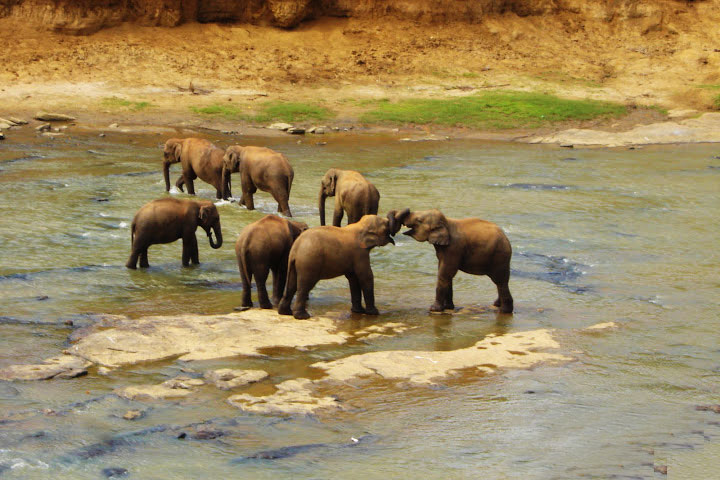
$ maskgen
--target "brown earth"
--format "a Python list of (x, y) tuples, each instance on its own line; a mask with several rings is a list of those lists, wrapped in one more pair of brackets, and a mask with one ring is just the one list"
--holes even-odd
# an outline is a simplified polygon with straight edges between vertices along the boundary
[[(80, 2), (0, 0), (0, 32), (0, 115), (27, 115), (39, 109), (58, 109), (100, 122), (115, 119), (165, 124), (200, 120), (188, 107), (220, 103), (247, 108), (265, 100), (306, 101), (324, 104), (339, 113), (339, 121), (355, 121), (368, 99), (465, 95), (494, 88), (544, 91), (568, 97), (605, 99), (641, 106), (658, 106), (668, 109), (711, 109), (717, 92), (700, 86), (720, 83), (720, 1), (677, 1), (673, 0), (576, 2), (568, 1), (388, 1), (244, 2), (247, 14), (217, 18), (235, 23), (197, 23), (198, 12), (224, 2), (196, 2), (195, 17), (186, 12), (164, 21), (175, 3), (186, 10), (192, 2), (90, 1)], [(615, 125), (616, 129), (656, 120), (662, 115), (645, 110)], [(283, 24), (268, 10), (294, 12), (293, 29), (283, 29), (249, 23)], [(118, 24), (85, 36), (68, 36), (57, 31), (84, 32), (83, 17), (91, 23), (101, 16), (100, 27)], [(113, 96), (134, 102), (148, 101), (154, 106), (138, 111), (106, 101)], [(83, 13), (77, 8), (84, 3), (94, 5)], [(261, 5), (254, 15), (248, 5)], [(157, 2), (166, 8), (149, 8)], [(350, 15), (346, 19), (325, 15)]]

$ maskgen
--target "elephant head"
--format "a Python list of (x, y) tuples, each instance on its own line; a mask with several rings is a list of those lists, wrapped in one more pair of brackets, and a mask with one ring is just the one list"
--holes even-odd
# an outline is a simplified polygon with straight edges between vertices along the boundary
[(307, 224), (303, 222), (299, 222), (291, 220), (286, 220), (288, 221), (288, 225), (293, 241), (303, 232), (309, 228)]
[[(210, 245), (213, 249), (217, 249), (222, 246), (223, 240), (219, 214), (216, 207), (212, 202), (205, 201), (203, 202), (199, 202), (198, 221), (198, 225), (206, 231)], [(213, 242), (212, 233), (214, 230), (217, 241), (217, 243)]]
[(360, 230), (359, 237), (359, 242), (361, 247), (365, 249), (370, 249), (377, 246), (383, 246), (389, 243), (396, 244), (391, 236), (390, 222), (388, 218), (381, 217), (376, 215), (364, 215), (357, 224)]
[(163, 161), (163, 171), (166, 189), (166, 192), (170, 190), (169, 170), (170, 164), (181, 162), (181, 154), (183, 143), (183, 139), (172, 138), (172, 139), (167, 140), (164, 146)]
[(222, 197), (226, 199), (227, 193), (227, 186), (229, 182), (230, 175), (240, 171), (241, 160), (243, 147), (236, 145), (227, 148), (223, 157), (223, 161), (222, 176), (221, 180), (222, 184)]
[(335, 196), (336, 185), (339, 172), (337, 169), (332, 168), (327, 171), (321, 181), (321, 186), (319, 196), (319, 204), (320, 222), (323, 227), (325, 224), (325, 201), (327, 197)]
[(435, 209), (417, 212), (410, 212), (408, 208), (398, 213), (392, 211), (388, 213), (388, 217), (394, 216), (396, 224), (396, 231), (400, 229), (400, 224), (404, 225), (410, 228), (402, 234), (410, 236), (417, 241), (422, 242), (427, 241), (432, 244), (438, 246), (447, 246), (450, 242), (451, 234), (449, 224), (445, 216), (439, 210)]

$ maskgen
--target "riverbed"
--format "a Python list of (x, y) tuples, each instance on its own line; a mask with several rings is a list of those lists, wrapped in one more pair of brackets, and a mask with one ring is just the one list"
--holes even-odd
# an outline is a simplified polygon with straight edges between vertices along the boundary
[[(467, 308), (454, 314), (430, 315), (427, 310), (433, 300), (437, 263), (432, 246), (398, 234), (396, 244), (372, 250), (378, 318), (351, 314), (346, 280), (321, 281), (310, 295), (310, 314), (335, 317), (339, 330), (349, 332), (390, 321), (410, 327), (399, 333), (340, 345), (270, 351), (260, 357), (241, 357), (192, 363), (173, 360), (135, 365), (101, 375), (94, 369), (85, 377), (37, 382), (0, 382), (0, 479), (93, 479), (122, 474), (141, 479), (222, 478), (663, 478), (654, 468), (667, 465), (674, 478), (699, 478), (717, 463), (720, 415), (695, 407), (720, 403), (720, 387), (720, 257), (718, 253), (720, 192), (720, 147), (710, 144), (651, 146), (635, 149), (565, 149), (553, 146), (465, 140), (408, 142), (395, 137), (336, 134), (323, 136), (251, 137), (180, 131), (171, 136), (202, 135), (222, 147), (237, 143), (267, 146), (287, 154), (295, 170), (290, 206), (296, 219), (317, 227), (317, 193), (323, 172), (332, 167), (358, 170), (377, 186), (381, 194), (380, 210), (438, 208), (451, 218), (480, 217), (501, 225), (514, 247), (510, 288), (517, 308), (512, 316), (491, 309), (497, 291), (488, 278), (458, 274), (453, 285), (455, 305)], [(241, 303), (241, 285), (232, 248), (242, 227), (277, 209), (269, 194), (257, 192), (254, 212), (230, 202), (218, 202), (225, 242), (220, 250), (211, 250), (204, 235), (198, 235), (200, 266), (182, 268), (180, 243), (150, 247), (148, 270), (127, 271), (132, 215), (145, 202), (165, 196), (160, 151), (167, 134), (75, 131), (52, 139), (19, 129), (0, 144), (0, 299), (0, 368), (19, 363), (34, 363), (67, 350), (80, 330), (107, 314), (137, 318), (150, 315), (225, 314)], [(242, 412), (227, 403), (228, 391), (163, 401), (142, 402), (123, 399), (111, 393), (120, 386), (161, 382), (185, 372), (225, 367), (266, 370), (270, 377), (243, 391), (266, 396), (282, 381), (318, 376), (310, 364), (384, 350), (450, 351), (469, 347), (488, 336), (550, 328), (570, 362), (481, 374), (465, 372), (426, 387), (379, 379), (336, 389), (346, 408), (318, 416), (272, 416)], [(197, 197), (214, 198), (214, 188), (196, 180)], [(129, 409), (143, 412), (136, 421), (121, 418)], [(610, 328), (587, 330), (589, 326), (610, 322)], [(170, 169), (173, 183), (180, 169)], [(232, 192), (239, 197), (239, 177)]]

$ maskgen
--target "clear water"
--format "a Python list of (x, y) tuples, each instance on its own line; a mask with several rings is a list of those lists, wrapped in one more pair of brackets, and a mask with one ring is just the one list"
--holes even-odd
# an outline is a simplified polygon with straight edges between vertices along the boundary
[[(408, 143), (389, 138), (307, 137), (299, 144), (291, 138), (241, 138), (242, 143), (265, 145), (288, 154), (296, 171), (290, 206), (298, 219), (316, 226), (318, 181), (328, 167), (351, 168), (364, 173), (381, 190), (381, 213), (393, 208), (439, 208), (451, 217), (479, 216), (504, 227), (514, 247), (511, 285), (517, 311), (510, 317), (486, 311), (471, 315), (431, 316), (426, 312), (434, 297), (436, 261), (432, 247), (403, 236), (372, 253), (380, 318), (349, 316), (349, 293), (344, 279), (321, 282), (311, 294), (310, 313), (343, 312), (342, 328), (352, 330), (380, 321), (400, 321), (417, 327), (397, 337), (304, 352), (278, 351), (261, 360), (240, 358), (189, 365), (173, 362), (133, 366), (104, 376), (42, 382), (0, 383), (0, 479), (97, 479), (107, 467), (128, 469), (128, 478), (490, 478), (494, 479), (661, 478), (652, 465), (668, 465), (673, 478), (710, 478), (717, 473), (720, 415), (695, 410), (695, 405), (720, 403), (720, 256), (718, 252), (720, 191), (720, 147), (709, 145), (649, 147), (636, 150), (569, 150), (552, 147), (466, 141)], [(129, 271), (123, 267), (129, 253), (129, 222), (141, 204), (164, 195), (161, 168), (162, 135), (76, 134), (52, 141), (20, 130), (0, 144), (0, 366), (34, 362), (57, 354), (67, 347), (73, 327), (90, 324), (97, 313), (132, 315), (227, 312), (240, 303), (240, 285), (232, 248), (237, 234), (245, 225), (276, 209), (270, 195), (258, 192), (254, 213), (230, 203), (219, 206), (226, 245), (214, 251), (200, 234), (200, 267), (181, 268), (179, 243), (150, 248), (150, 270)], [(381, 381), (335, 390), (349, 408), (328, 416), (282, 418), (245, 414), (224, 403), (228, 393), (207, 389), (191, 399), (146, 404), (122, 400), (110, 394), (115, 387), (160, 382), (186, 368), (263, 368), (271, 373), (270, 379), (248, 391), (268, 394), (279, 381), (309, 374), (309, 363), (380, 349), (457, 349), (474, 343), (488, 334), (553, 327), (565, 353), (575, 356), (574, 362), (482, 377), (467, 375), (434, 388), (414, 388)], [(459, 274), (454, 285), (457, 306), (489, 306), (496, 290), (487, 278)], [(579, 329), (607, 320), (620, 324), (617, 330), (589, 333)], [(120, 418), (128, 409), (144, 409), (146, 417), (132, 422)], [(220, 146), (239, 142), (236, 137), (208, 136)], [(214, 198), (213, 188), (199, 183), (199, 197)], [(196, 431), (212, 430), (217, 439), (197, 439)], [(274, 459), (247, 458), (275, 448)]]

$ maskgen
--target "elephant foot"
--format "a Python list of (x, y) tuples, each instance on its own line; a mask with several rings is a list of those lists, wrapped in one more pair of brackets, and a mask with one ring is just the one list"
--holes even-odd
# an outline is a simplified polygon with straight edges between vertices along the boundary
[(361, 307), (363, 306), (357, 307), (353, 307), (355, 306), (351, 307), (351, 311), (352, 313), (365, 314), (366, 312), (365, 308)]
[(499, 298), (497, 298), (493, 304), (493, 306), (498, 307), (502, 306), (501, 305), (501, 299)]
[(294, 313), (294, 318), (299, 319), (308, 319), (310, 318), (310, 314), (305, 310), (301, 310)]
[(444, 310), (450, 310), (454, 311), (455, 310), (455, 306), (454, 303), (444, 304)]
[(511, 302), (506, 302), (500, 306), (500, 312), (503, 313), (512, 313), (513, 311), (513, 303)]
[(126, 268), (136, 270), (137, 268), (138, 267), (134, 264), (128, 263), (126, 264)]
[(278, 314), (281, 315), (293, 315), (293, 313), (290, 308), (289, 305), (284, 305), (281, 303), (278, 308)]
[(251, 306), (247, 306), (243, 305), (234, 308), (234, 311), (246, 311), (252, 308), (252, 304)]
[(369, 307), (365, 309), (365, 314), (368, 315), (372, 315), (374, 316), (379, 315), (379, 312), (377, 308), (375, 307)]
[(440, 312), (444, 311), (444, 309), (442, 305), (441, 305), (437, 302), (435, 302), (429, 309), (430, 312)]
[(272, 302), (271, 304), (268, 300), (267, 302), (260, 302), (260, 308), (263, 309), (272, 309), (273, 307)]

